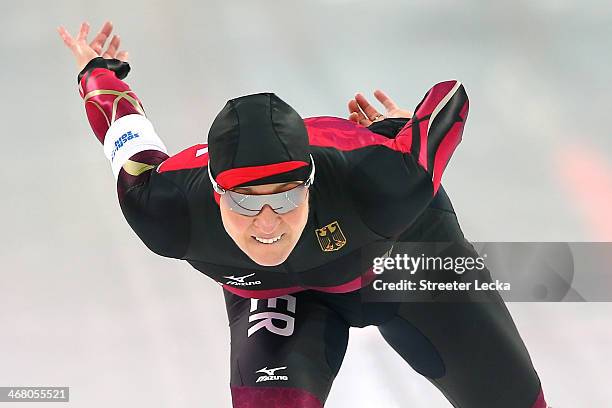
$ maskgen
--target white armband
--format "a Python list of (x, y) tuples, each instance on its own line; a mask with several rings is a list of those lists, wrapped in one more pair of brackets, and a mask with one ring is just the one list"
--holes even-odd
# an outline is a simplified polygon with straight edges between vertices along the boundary
[(110, 127), (106, 133), (104, 143), (104, 153), (111, 163), (112, 171), (117, 180), (121, 167), (135, 154), (147, 150), (158, 150), (167, 153), (167, 149), (156, 133), (151, 122), (145, 116), (138, 114), (131, 114), (122, 117), (115, 121)]

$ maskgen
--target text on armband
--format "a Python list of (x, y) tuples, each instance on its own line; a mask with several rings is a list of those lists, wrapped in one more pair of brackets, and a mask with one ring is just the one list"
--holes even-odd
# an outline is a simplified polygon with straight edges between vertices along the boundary
[(119, 149), (121, 149), (127, 141), (134, 139), (139, 137), (138, 133), (132, 133), (132, 131), (128, 131), (120, 136), (116, 141), (115, 139), (113, 151), (111, 153), (111, 160), (113, 160), (115, 156)]

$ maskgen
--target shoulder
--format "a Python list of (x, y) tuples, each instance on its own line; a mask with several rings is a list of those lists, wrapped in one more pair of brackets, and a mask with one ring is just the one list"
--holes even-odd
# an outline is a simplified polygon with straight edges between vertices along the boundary
[(158, 166), (157, 171), (159, 173), (187, 169), (192, 169), (204, 167), (208, 166), (208, 148), (207, 144), (197, 144), (186, 149), (170, 157)]
[(342, 151), (350, 151), (369, 146), (386, 144), (387, 138), (353, 122), (345, 119), (329, 116), (304, 118), (304, 123), (308, 133), (310, 145), (318, 147), (330, 147)]

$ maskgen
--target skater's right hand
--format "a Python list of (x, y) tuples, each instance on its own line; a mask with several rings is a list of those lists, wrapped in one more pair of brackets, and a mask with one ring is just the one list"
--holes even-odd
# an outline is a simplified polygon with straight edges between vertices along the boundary
[(87, 37), (90, 27), (86, 21), (81, 24), (79, 33), (75, 40), (63, 26), (58, 27), (58, 32), (65, 44), (72, 52), (76, 59), (76, 63), (80, 72), (86, 66), (88, 62), (97, 57), (110, 58), (115, 58), (125, 62), (127, 61), (128, 51), (118, 51), (120, 43), (120, 39), (118, 35), (113, 36), (106, 50), (102, 52), (105, 44), (112, 31), (113, 27), (111, 21), (106, 21), (103, 25), (100, 31), (96, 36), (91, 43), (87, 44)]

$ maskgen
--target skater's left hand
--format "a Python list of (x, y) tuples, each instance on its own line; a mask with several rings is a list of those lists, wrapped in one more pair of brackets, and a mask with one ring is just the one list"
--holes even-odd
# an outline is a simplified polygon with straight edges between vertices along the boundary
[(375, 107), (370, 104), (363, 94), (357, 93), (353, 99), (349, 100), (348, 104), (349, 114), (348, 119), (358, 124), (365, 126), (370, 126), (373, 122), (382, 120), (386, 118), (408, 118), (412, 117), (413, 113), (407, 110), (401, 109), (386, 93), (381, 90), (375, 90), (374, 95), (379, 102), (383, 105), (386, 110), (385, 114), (380, 113)]
[(87, 37), (90, 27), (86, 21), (81, 24), (79, 33), (77, 37), (73, 38), (63, 26), (58, 27), (58, 31), (65, 44), (72, 52), (76, 59), (79, 72), (86, 66), (88, 62), (97, 57), (109, 58), (115, 58), (125, 62), (127, 61), (128, 51), (118, 51), (120, 43), (120, 39), (118, 35), (113, 36), (105, 52), (103, 52), (104, 46), (113, 29), (113, 25), (110, 21), (106, 21), (99, 32), (91, 43), (87, 44)]

